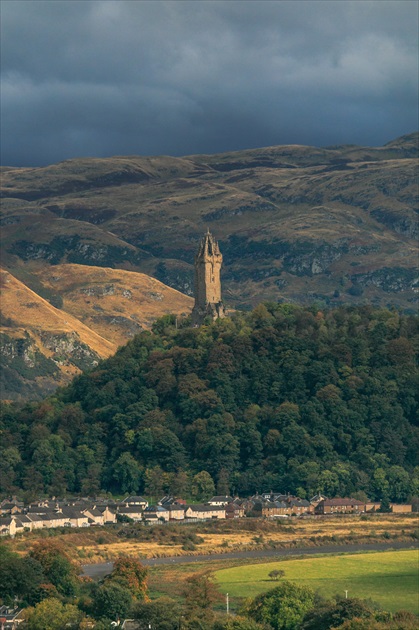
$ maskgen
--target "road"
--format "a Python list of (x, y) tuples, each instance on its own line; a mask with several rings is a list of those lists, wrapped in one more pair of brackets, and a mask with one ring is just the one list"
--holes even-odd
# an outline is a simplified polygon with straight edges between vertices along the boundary
[[(151, 566), (194, 563), (217, 560), (241, 559), (280, 558), (298, 555), (333, 554), (345, 552), (348, 553), (353, 552), (382, 551), (392, 549), (398, 549), (417, 548), (417, 544), (406, 542), (388, 542), (384, 543), (360, 544), (339, 545), (316, 547), (305, 547), (285, 549), (277, 549), (248, 551), (205, 555), (166, 557), (143, 559), (141, 561), (144, 566)], [(112, 571), (113, 563), (93, 564), (82, 565), (83, 573), (88, 576), (94, 579), (100, 579)]]

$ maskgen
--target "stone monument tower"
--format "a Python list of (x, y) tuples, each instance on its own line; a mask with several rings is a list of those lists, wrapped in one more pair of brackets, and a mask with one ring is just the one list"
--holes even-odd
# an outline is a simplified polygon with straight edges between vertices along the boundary
[(207, 233), (201, 240), (198, 251), (195, 257), (195, 277), (194, 290), (195, 302), (192, 314), (192, 322), (195, 324), (201, 324), (208, 315), (213, 320), (225, 317), (225, 308), (222, 302), (221, 295), (221, 290), (220, 273), (222, 262), (222, 256), (218, 244), (208, 229)]

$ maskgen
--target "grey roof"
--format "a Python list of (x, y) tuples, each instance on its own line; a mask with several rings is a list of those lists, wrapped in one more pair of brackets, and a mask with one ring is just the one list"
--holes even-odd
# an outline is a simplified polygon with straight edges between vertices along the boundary
[(301, 500), (292, 500), (290, 503), (291, 507), (310, 507), (310, 502), (306, 500)]
[[(98, 506), (97, 509), (103, 514), (106, 510), (107, 509), (114, 514), (116, 514), (117, 506), (110, 506), (106, 505), (108, 506)], [(121, 508), (124, 509), (128, 509), (126, 508)]]
[(274, 507), (283, 509), (288, 507), (287, 503), (283, 501), (276, 501), (272, 502), (272, 504)]
[(151, 512), (166, 512), (169, 510), (165, 507), (160, 505), (156, 505), (152, 506), (149, 506), (143, 511), (148, 513)]
[(86, 518), (86, 516), (76, 509), (68, 507), (63, 507), (62, 509), (62, 513), (63, 517), (70, 518), (75, 518), (77, 519)]
[(322, 501), (321, 501), (319, 505), (330, 506), (346, 506), (359, 505), (364, 503), (365, 502), (361, 501), (351, 498), (346, 498), (348, 497), (342, 498), (339, 497), (331, 499), (326, 499)]
[(29, 506), (26, 510), (27, 513), (40, 514), (44, 514), (51, 508), (46, 507), (34, 506)]
[(43, 515), (37, 514), (27, 514), (26, 516), (28, 517), (31, 522), (39, 522), (44, 520)]
[(61, 513), (52, 512), (48, 512), (41, 515), (41, 520), (61, 520), (68, 517), (67, 516)]
[(221, 506), (213, 506), (205, 504), (191, 504), (193, 505), (189, 505), (185, 506), (185, 510), (189, 509), (189, 508), (193, 510), (194, 511), (202, 512), (217, 511), (225, 511), (225, 508)]
[(90, 515), (98, 517), (102, 517), (103, 515), (103, 514), (99, 509), (95, 508), (85, 508), (85, 511), (89, 512)]
[(165, 495), (163, 498), (158, 501), (158, 504), (163, 505), (171, 504), (175, 502), (175, 498), (173, 496), (169, 495)]

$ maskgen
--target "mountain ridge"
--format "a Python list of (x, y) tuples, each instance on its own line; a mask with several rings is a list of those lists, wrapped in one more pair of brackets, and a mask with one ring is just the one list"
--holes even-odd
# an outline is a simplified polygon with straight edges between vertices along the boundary
[(418, 134), (414, 133), (389, 142), (383, 147), (360, 147), (348, 144), (343, 147), (320, 148), (289, 145), (211, 155), (144, 157), (86, 158), (68, 160), (55, 165), (30, 169), (5, 169), (2, 180), (3, 265), (13, 273), (23, 265), (30, 270), (38, 264), (70, 263), (126, 269), (150, 275), (191, 296), (193, 283), (193, 259), (200, 236), (209, 227), (219, 242), (224, 256), (223, 287), (232, 307), (248, 308), (269, 299), (308, 304), (314, 299), (333, 305), (344, 303), (371, 303), (414, 310), (418, 286), (415, 273), (417, 258), (417, 172)]

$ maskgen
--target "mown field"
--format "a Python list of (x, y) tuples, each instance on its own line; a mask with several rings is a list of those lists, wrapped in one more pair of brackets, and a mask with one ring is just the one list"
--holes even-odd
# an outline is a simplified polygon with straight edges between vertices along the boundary
[(404, 609), (419, 615), (419, 604), (418, 589), (419, 583), (418, 560), (418, 550), (406, 550), (375, 553), (303, 558), (259, 564), (251, 564), (220, 570), (215, 573), (215, 579), (221, 591), (228, 594), (234, 600), (238, 598), (253, 597), (260, 593), (274, 588), (278, 583), (269, 577), (269, 573), (276, 569), (285, 571), (284, 579), (308, 586), (328, 599), (337, 594), (344, 597), (346, 589), (349, 597), (369, 598), (381, 605), (385, 610), (394, 611)]

